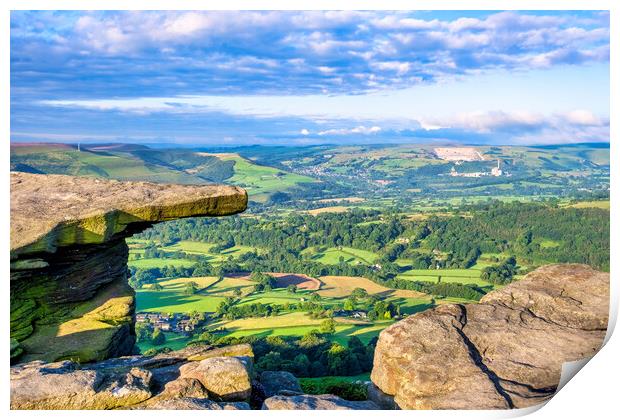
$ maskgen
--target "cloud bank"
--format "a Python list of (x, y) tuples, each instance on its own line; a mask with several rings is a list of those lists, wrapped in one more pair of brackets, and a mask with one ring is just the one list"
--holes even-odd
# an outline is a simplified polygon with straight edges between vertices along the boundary
[[(517, 95), (510, 91), (504, 98), (480, 82), (459, 96), (450, 90), (456, 81), (471, 81), (483, 75), (496, 75), (507, 88), (518, 74), (541, 74), (540, 78), (558, 79), (567, 68), (585, 69), (609, 66), (609, 15), (604, 12), (475, 12), (456, 17), (454, 12), (382, 12), (336, 11), (289, 12), (267, 11), (216, 12), (212, 11), (42, 12), (11, 12), (11, 120), (16, 140), (28, 134), (104, 137), (124, 136), (174, 141), (188, 139), (254, 141), (319, 141), (361, 138), (382, 141), (421, 138), (487, 142), (606, 141), (609, 136), (608, 114), (594, 113), (587, 103), (562, 105), (556, 91), (549, 91), (547, 109), (523, 108), (514, 103)], [(582, 77), (583, 86), (570, 87), (599, 92), (606, 82)], [(420, 90), (429, 88), (439, 92), (447, 106), (430, 104), (433, 95)], [(116, 121), (125, 134), (115, 134), (101, 121)], [(483, 107), (475, 104), (478, 96), (488, 98)]]

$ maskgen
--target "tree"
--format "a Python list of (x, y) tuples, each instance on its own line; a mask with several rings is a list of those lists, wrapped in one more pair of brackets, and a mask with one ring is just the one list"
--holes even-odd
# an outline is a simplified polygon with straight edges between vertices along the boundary
[(242, 291), (240, 287), (238, 287), (233, 290), (233, 295), (238, 298), (242, 296)]
[(209, 263), (205, 261), (201, 261), (196, 265), (192, 274), (192, 277), (200, 277), (209, 276), (213, 274), (213, 268)]
[(141, 342), (144, 341), (148, 341), (152, 339), (152, 334), (149, 323), (138, 323), (135, 325), (135, 329), (137, 340), (137, 341)]
[(262, 370), (279, 370), (282, 364), (283, 360), (279, 352), (270, 351), (270, 352), (263, 356), (257, 363), (257, 367)]
[(358, 288), (353, 289), (350, 296), (353, 298), (358, 299), (363, 299), (367, 297), (368, 297), (368, 293), (365, 289), (357, 287)]
[(347, 298), (349, 299), (346, 299), (343, 306), (344, 310), (349, 311), (355, 310), (355, 300), (351, 298)]
[(335, 328), (335, 322), (332, 318), (328, 318), (321, 322), (320, 326), (319, 327), (319, 331), (323, 334), (331, 334), (335, 333), (336, 329)]
[(187, 282), (184, 291), (184, 293), (187, 295), (193, 295), (197, 292), (198, 288), (198, 284), (196, 282), (193, 281)]
[(287, 290), (289, 293), (293, 293), (293, 294), (297, 292), (297, 286), (295, 284), (291, 284), (287, 286)]
[(152, 335), (151, 342), (154, 345), (160, 345), (165, 343), (166, 342), (166, 338), (164, 334), (159, 328), (155, 328)]
[(307, 355), (303, 354), (298, 354), (293, 360), (293, 364), (295, 372), (294, 372), (296, 376), (304, 377), (309, 374), (310, 365), (310, 361)]
[(158, 283), (154, 283), (151, 287), (151, 290), (158, 291), (164, 290), (162, 285)]

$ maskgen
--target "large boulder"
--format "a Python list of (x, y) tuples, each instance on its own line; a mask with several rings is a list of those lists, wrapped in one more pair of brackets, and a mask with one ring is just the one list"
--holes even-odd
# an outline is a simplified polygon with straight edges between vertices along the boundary
[(268, 398), (263, 402), (262, 410), (377, 410), (378, 406), (370, 401), (349, 401), (330, 394), (324, 394), (322, 395), (307, 395), (285, 396), (279, 395)]
[(41, 409), (45, 410), (68, 409), (111, 409), (136, 404), (146, 400), (151, 397), (150, 385), (151, 375), (147, 370), (140, 368), (132, 368), (127, 371), (118, 372), (87, 369), (79, 369), (76, 363), (67, 361), (48, 364), (38, 361), (11, 368), (11, 409)]
[(248, 357), (214, 357), (203, 360), (199, 362), (190, 362), (183, 365), (179, 368), (181, 378), (194, 378), (201, 382), (207, 390), (212, 398), (222, 401), (244, 401), (250, 398), (252, 391), (252, 360)]
[(83, 362), (97, 361), (132, 353), (135, 341), (133, 324), (135, 309), (135, 292), (127, 284), (127, 269), (128, 248), (124, 239), (158, 222), (193, 216), (220, 216), (238, 213), (247, 207), (247, 195), (243, 189), (229, 186), (189, 186), (156, 184), (143, 182), (125, 182), (59, 175), (42, 175), (11, 172), (11, 273), (10, 292), (11, 362), (73, 360)]
[(262, 386), (265, 397), (272, 397), (272, 396), (285, 394), (289, 395), (297, 393), (302, 394), (303, 392), (298, 380), (295, 376), (288, 372), (284, 371), (263, 371), (260, 375), (260, 382)]
[(371, 379), (381, 393), (374, 392), (388, 404), (391, 395), (396, 405), (404, 409), (485, 409), (522, 408), (540, 403), (551, 397), (557, 388), (563, 363), (592, 356), (601, 346), (606, 332), (609, 303), (609, 273), (598, 272), (587, 266), (575, 264), (545, 266), (529, 274), (523, 279), (485, 296), (479, 304), (445, 305), (409, 317), (392, 325), (381, 333), (377, 344)]

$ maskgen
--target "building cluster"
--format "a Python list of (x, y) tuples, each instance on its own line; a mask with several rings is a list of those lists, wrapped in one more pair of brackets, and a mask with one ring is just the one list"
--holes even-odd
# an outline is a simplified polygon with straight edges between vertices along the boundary
[(205, 320), (204, 316), (198, 316), (187, 314), (181, 314), (151, 313), (138, 313), (136, 316), (136, 323), (147, 323), (153, 327), (151, 328), (157, 328), (163, 332), (192, 333)]
[(459, 173), (453, 166), (450, 172), (450, 176), (457, 177), (469, 177), (476, 178), (488, 176), (495, 176), (497, 177), (505, 175), (500, 167), (500, 161), (498, 158), (497, 162), (497, 166), (491, 169), (491, 172), (473, 172)]
[(333, 313), (334, 316), (339, 317), (343, 317), (359, 319), (366, 319), (368, 316), (366, 311), (360, 310), (338, 310)]

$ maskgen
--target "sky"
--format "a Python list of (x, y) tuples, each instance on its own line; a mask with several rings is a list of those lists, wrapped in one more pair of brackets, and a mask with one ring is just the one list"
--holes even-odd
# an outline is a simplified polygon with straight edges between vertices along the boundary
[(416, 143), (445, 142), (476, 144), (549, 144), (609, 141), (609, 13), (598, 11), (509, 11), (307, 11), (118, 11), (11, 11), (11, 141), (172, 143), (202, 145), (267, 145)]

